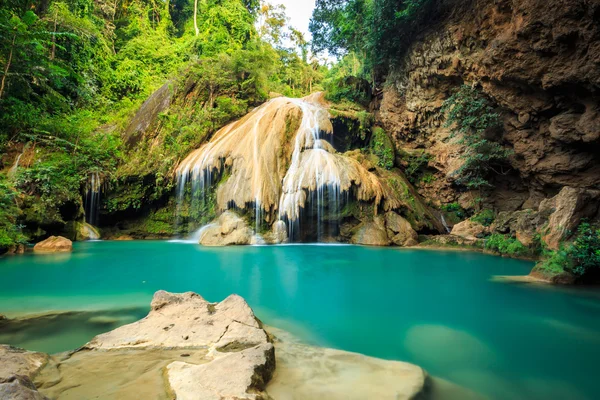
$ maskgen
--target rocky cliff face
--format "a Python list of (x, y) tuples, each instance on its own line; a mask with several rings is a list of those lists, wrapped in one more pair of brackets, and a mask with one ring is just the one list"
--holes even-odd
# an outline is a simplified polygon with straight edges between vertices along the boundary
[(500, 211), (513, 211), (521, 209), (537, 209), (542, 200), (553, 197), (565, 186), (586, 190), (600, 188), (600, 94), (600, 24), (600, 2), (595, 0), (484, 0), (471, 2), (423, 35), (389, 77), (379, 105), (378, 120), (392, 136), (398, 149), (410, 153), (423, 149), (433, 155), (428, 166), (436, 177), (418, 185), (419, 192), (434, 204), (458, 202), (467, 209), (473, 195), (454, 185), (453, 173), (460, 165), (461, 146), (451, 139), (449, 129), (444, 127), (444, 117), (440, 110), (444, 100), (461, 84), (476, 85), (494, 102), (502, 118), (503, 132), (499, 140), (505, 147), (515, 150), (510, 158), (511, 170), (504, 175), (495, 176), (492, 189), (485, 193), (485, 206)]

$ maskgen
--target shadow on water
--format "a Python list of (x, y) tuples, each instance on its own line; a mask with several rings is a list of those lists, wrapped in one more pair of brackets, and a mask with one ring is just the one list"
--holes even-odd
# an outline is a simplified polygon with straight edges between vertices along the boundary
[(107, 332), (125, 324), (133, 322), (146, 316), (149, 310), (148, 308), (127, 308), (118, 310), (88, 311), (67, 312), (10, 319), (0, 321), (0, 343), (7, 344), (35, 351), (39, 351), (52, 354), (76, 349), (98, 334)]

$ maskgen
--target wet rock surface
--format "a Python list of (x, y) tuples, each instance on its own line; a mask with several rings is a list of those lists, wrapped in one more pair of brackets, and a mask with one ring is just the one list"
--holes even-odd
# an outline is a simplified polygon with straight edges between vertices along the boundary
[(421, 368), (408, 363), (384, 360), (349, 352), (312, 346), (302, 343), (288, 333), (274, 328), (267, 328), (275, 337), (277, 368), (273, 379), (267, 388), (268, 395), (281, 400), (308, 399), (339, 400), (384, 399), (409, 400), (424, 394), (429, 380), (427, 373)]

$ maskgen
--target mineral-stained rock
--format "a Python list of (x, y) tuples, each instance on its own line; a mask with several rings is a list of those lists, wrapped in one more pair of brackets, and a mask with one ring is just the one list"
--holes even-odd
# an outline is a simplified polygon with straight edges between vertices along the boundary
[(272, 381), (267, 387), (267, 393), (275, 399), (298, 400), (310, 399), (337, 400), (387, 399), (405, 400), (421, 398), (428, 379), (427, 373), (420, 367), (404, 362), (384, 360), (344, 351), (310, 346), (300, 342), (288, 333), (274, 328), (267, 328), (275, 337), (277, 368)]
[(100, 233), (97, 228), (87, 223), (83, 222), (73, 221), (67, 224), (66, 232), (69, 239), (75, 241), (96, 240), (100, 238)]
[(371, 221), (367, 221), (363, 222), (356, 228), (354, 233), (350, 240), (350, 243), (356, 244), (376, 246), (386, 246), (390, 244), (384, 222), (383, 217), (376, 217)]
[(247, 245), (252, 244), (254, 233), (252, 229), (248, 226), (247, 222), (232, 211), (224, 211), (216, 221), (203, 232), (198, 243), (207, 246)]
[(43, 241), (38, 243), (34, 246), (34, 252), (39, 253), (49, 253), (64, 252), (68, 252), (72, 251), (72, 241), (68, 239), (61, 236), (51, 236)]
[(466, 220), (461, 222), (454, 225), (450, 234), (454, 235), (459, 236), (468, 240), (477, 240), (489, 230), (486, 227), (479, 223), (474, 221)]
[(32, 352), (4, 345), (0, 345), (0, 399), (7, 400), (41, 400), (47, 398), (39, 393), (31, 380), (48, 361), (48, 356), (42, 353)]
[(418, 235), (409, 222), (395, 212), (391, 211), (385, 214), (385, 223), (388, 236), (393, 243), (400, 246), (412, 246), (417, 244)]
[(550, 249), (558, 249), (561, 241), (565, 240), (573, 234), (581, 219), (596, 216), (600, 206), (600, 191), (580, 189), (569, 187), (564, 187), (556, 197), (546, 200), (541, 203), (539, 208), (540, 212), (551, 212), (547, 226), (543, 231), (543, 240)]

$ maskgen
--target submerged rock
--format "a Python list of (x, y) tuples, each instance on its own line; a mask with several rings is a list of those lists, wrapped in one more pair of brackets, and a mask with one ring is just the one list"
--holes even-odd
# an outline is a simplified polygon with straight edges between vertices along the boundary
[(0, 345), (0, 399), (38, 400), (44, 400), (48, 398), (39, 393), (32, 380), (39, 372), (44, 365), (48, 362), (49, 356), (43, 353), (31, 352), (10, 346)]
[(51, 236), (43, 241), (36, 244), (33, 249), (35, 253), (49, 253), (64, 252), (68, 252), (72, 251), (72, 241), (64, 237), (60, 236)]
[(412, 364), (374, 358), (355, 353), (303, 344), (286, 332), (273, 328), (267, 328), (275, 337), (277, 369), (272, 381), (267, 388), (267, 393), (275, 399), (284, 400), (306, 399), (341, 400), (386, 399), (406, 400), (418, 398), (426, 390), (429, 375), (421, 368)]

